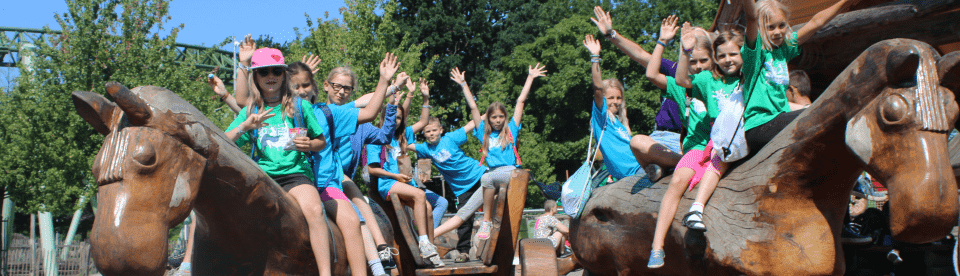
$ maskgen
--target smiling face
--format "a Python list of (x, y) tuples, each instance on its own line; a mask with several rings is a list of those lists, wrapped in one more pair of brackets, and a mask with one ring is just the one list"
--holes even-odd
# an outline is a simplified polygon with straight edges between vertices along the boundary
[(761, 27), (769, 43), (773, 46), (780, 46), (784, 42), (789, 26), (781, 9), (771, 9), (766, 16), (765, 24)]
[(348, 102), (352, 97), (354, 90), (352, 86), (353, 81), (350, 76), (342, 74), (336, 74), (331, 78), (324, 82), (324, 90), (328, 96), (328, 101), (333, 104), (342, 105)]
[(701, 71), (710, 70), (714, 64), (711, 58), (708, 50), (699, 47), (694, 49), (691, 53), (690, 58), (690, 70), (691, 74), (697, 74), (701, 72)]
[(436, 123), (430, 123), (426, 125), (423, 131), (424, 136), (430, 144), (437, 144), (442, 134), (442, 129), (439, 123), (435, 122)]
[(621, 105), (623, 101), (623, 96), (622, 91), (613, 87), (609, 87), (604, 90), (604, 97), (606, 98), (607, 102), (608, 111), (614, 114), (619, 114), (620, 112)]
[(717, 64), (720, 72), (726, 76), (735, 76), (739, 75), (743, 62), (739, 52), (741, 47), (732, 41), (729, 41), (721, 45), (716, 48), (717, 60)]
[(302, 70), (301, 72), (290, 77), (290, 85), (294, 93), (298, 96), (306, 100), (310, 100), (311, 97), (316, 95), (317, 90), (315, 86), (308, 73)]
[[(266, 68), (261, 68), (257, 69), (254, 78), (259, 90), (264, 97), (268, 97), (275, 96), (280, 93), (280, 88), (283, 83), (283, 79), (286, 74), (284, 69), (279, 67), (268, 67)], [(268, 72), (266, 75), (261, 75), (260, 72), (264, 70)], [(278, 72), (280, 74), (274, 74)]]

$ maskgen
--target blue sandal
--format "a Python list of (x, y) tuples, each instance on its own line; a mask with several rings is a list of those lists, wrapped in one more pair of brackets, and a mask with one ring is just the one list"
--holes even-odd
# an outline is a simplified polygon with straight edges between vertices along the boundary
[(650, 257), (647, 266), (649, 268), (659, 268), (663, 266), (664, 266), (665, 253), (664, 250), (660, 249), (661, 250), (651, 250)]

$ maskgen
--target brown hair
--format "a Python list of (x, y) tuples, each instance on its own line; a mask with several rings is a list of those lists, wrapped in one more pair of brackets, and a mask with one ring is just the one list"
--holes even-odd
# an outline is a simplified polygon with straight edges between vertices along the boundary
[[(318, 87), (311, 69), (307, 64), (298, 61), (293, 63), (288, 66), (287, 70), (287, 74), (291, 77), (301, 73), (307, 74), (307, 76), (313, 88), (310, 95), (308, 100), (312, 103), (316, 103), (316, 99), (318, 95), (319, 91), (319, 87)], [(291, 91), (295, 90), (294, 88), (290, 88)], [(291, 85), (297, 85), (292, 83), (291, 83)]]
[(712, 55), (711, 57), (714, 61), (714, 65), (711, 69), (714, 79), (720, 79), (723, 75), (718, 66), (716, 60), (716, 53), (718, 47), (725, 44), (729, 42), (735, 43), (738, 47), (742, 47), (744, 43), (744, 38), (742, 34), (734, 29), (732, 29), (721, 32), (719, 36), (714, 40), (712, 50)]
[[(493, 131), (490, 117), (495, 110), (502, 112), (505, 116), (507, 115), (506, 108), (503, 103), (498, 101), (490, 104), (485, 112), (486, 115), (484, 127), (484, 134), (481, 141), (482, 145), (481, 151), (484, 158), (489, 152), (489, 137), (492, 131)], [(510, 137), (512, 137), (512, 133), (511, 133), (508, 125), (509, 121), (507, 121), (501, 130), (499, 138), (499, 144), (501, 145), (501, 149), (505, 149), (507, 145), (511, 142)], [(507, 120), (512, 120), (512, 118), (507, 118)]]
[[(250, 104), (253, 108), (248, 107), (247, 113), (248, 115), (253, 114), (253, 110), (256, 109), (262, 110), (264, 108), (264, 104), (260, 89), (256, 81), (259, 77), (255, 70), (272, 70), (271, 66), (265, 68), (260, 68), (250, 71), (247, 78), (250, 98)], [(286, 116), (293, 117), (295, 110), (293, 104), (294, 98), (301, 99), (298, 97), (294, 97), (292, 91), (289, 86), (289, 75), (284, 70), (284, 74), (280, 88), (281, 106), (284, 108), (283, 112)]]

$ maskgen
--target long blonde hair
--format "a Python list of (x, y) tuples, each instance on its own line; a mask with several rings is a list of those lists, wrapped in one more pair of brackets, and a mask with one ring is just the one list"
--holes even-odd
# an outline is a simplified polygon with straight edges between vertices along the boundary
[[(264, 107), (264, 103), (259, 86), (256, 82), (257, 74), (255, 70), (251, 70), (248, 75), (247, 79), (250, 98), (250, 106), (247, 110), (248, 115), (253, 114), (254, 109), (262, 110)], [(289, 75), (286, 70), (283, 70), (283, 74), (282, 82), (280, 86), (281, 107), (283, 107), (284, 114), (292, 118), (294, 117), (295, 109), (293, 103), (294, 98), (299, 99), (301, 98), (293, 96), (293, 93), (288, 84), (289, 82)], [(269, 70), (272, 68), (266, 67), (258, 70)]]
[(602, 81), (601, 83), (602, 87), (601, 88), (605, 93), (608, 88), (614, 88), (619, 90), (623, 99), (620, 103), (619, 110), (618, 114), (614, 114), (619, 120), (623, 124), (629, 128), (625, 104), (626, 102), (625, 92), (625, 88), (623, 84), (618, 79), (614, 78), (610, 78)]
[[(756, 3), (757, 9), (756, 13), (758, 17), (758, 22), (757, 20), (759, 34), (762, 39), (764, 49), (769, 50), (773, 50), (773, 46), (771, 43), (766, 31), (766, 26), (770, 23), (769, 21), (774, 12), (780, 12), (786, 20), (790, 18), (790, 12), (788, 7), (779, 1), (775, 0), (761, 0)], [(787, 26), (787, 34), (784, 38), (784, 42), (791, 46), (797, 46), (792, 44), (788, 38), (794, 32), (788, 21)]]
[[(484, 127), (484, 133), (482, 141), (482, 156), (486, 157), (489, 152), (489, 137), (493, 130), (490, 117), (491, 118), (493, 111), (499, 111), (506, 116), (507, 114), (505, 105), (498, 101), (490, 104), (485, 112), (486, 115)], [(508, 144), (512, 142), (510, 139), (513, 135), (510, 130), (509, 125), (509, 121), (506, 121), (503, 128), (502, 128), (498, 139), (501, 149), (505, 149)], [(505, 120), (512, 120), (512, 118), (505, 118)]]

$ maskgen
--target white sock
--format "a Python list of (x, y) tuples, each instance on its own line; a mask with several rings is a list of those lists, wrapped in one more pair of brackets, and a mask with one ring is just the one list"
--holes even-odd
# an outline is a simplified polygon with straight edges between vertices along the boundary
[(698, 202), (694, 202), (691, 206), (689, 211), (691, 212), (694, 211), (698, 211), (702, 213), (703, 213), (704, 209), (704, 205), (703, 204)]
[(380, 261), (378, 260), (374, 260), (372, 261), (368, 261), (368, 265), (371, 269), (371, 271), (375, 276), (380, 275), (386, 274), (382, 265)]
[(191, 263), (189, 262), (182, 262), (179, 268), (179, 270), (187, 271), (191, 271)]
[(431, 243), (427, 235), (421, 235), (419, 236), (418, 237), (418, 242), (421, 244)]

